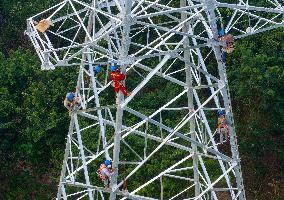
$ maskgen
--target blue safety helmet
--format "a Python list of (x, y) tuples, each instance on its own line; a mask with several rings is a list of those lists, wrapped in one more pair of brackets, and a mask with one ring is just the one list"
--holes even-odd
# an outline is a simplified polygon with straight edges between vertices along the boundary
[(111, 161), (109, 160), (105, 160), (104, 163), (105, 164), (107, 168), (111, 168)]
[(111, 71), (113, 72), (117, 70), (117, 67), (115, 66), (111, 66)]
[(223, 27), (219, 32), (220, 33), (218, 33), (220, 37), (223, 37), (225, 35), (225, 31)]
[(225, 114), (225, 111), (223, 110), (218, 110), (217, 112), (218, 116), (221, 116)]
[(101, 67), (98, 65), (96, 67), (95, 65), (95, 70), (98, 74), (101, 70)]
[(73, 100), (75, 96), (73, 92), (68, 92), (70, 93), (67, 93), (66, 97), (69, 101), (73, 101)]

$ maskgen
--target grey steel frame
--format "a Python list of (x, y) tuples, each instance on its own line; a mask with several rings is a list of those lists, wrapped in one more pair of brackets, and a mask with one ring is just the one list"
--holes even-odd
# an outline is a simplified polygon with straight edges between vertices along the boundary
[[(225, 63), (221, 61), (221, 52), (220, 47), (225, 44), (219, 43), (217, 21), (224, 21), (220, 11), (223, 8), (231, 9), (233, 13), (225, 27), (226, 32), (232, 32), (237, 39), (283, 26), (283, 2), (276, 0), (266, 0), (272, 7), (262, 7), (249, 4), (249, 1), (238, 0), (235, 4), (209, 0), (180, 0), (177, 6), (176, 1), (146, 0), (65, 0), (52, 7), (28, 19), (26, 33), (31, 40), (42, 63), (42, 70), (48, 70), (63, 66), (80, 66), (77, 85), (80, 89), (79, 94), (82, 109), (74, 111), (71, 117), (64, 158), (57, 195), (57, 199), (106, 199), (109, 193), (109, 199), (157, 199), (157, 197), (148, 197), (136, 194), (143, 189), (147, 189), (153, 183), (160, 183), (161, 190), (157, 192), (160, 199), (164, 199), (167, 194), (163, 179), (175, 179), (186, 182), (190, 184), (168, 199), (180, 199), (182, 195), (194, 194), (184, 199), (219, 199), (218, 192), (226, 192), (231, 199), (246, 200), (234, 123)], [(119, 92), (116, 98), (116, 105), (101, 106), (100, 96), (111, 86), (106, 70), (103, 83), (94, 74), (94, 64), (121, 64), (123, 73), (130, 72), (136, 73), (142, 79), (126, 98)], [(141, 180), (141, 185), (129, 192), (118, 189), (123, 185), (119, 171), (121, 165), (133, 165), (132, 170), (124, 175), (126, 180), (131, 179), (142, 168), (146, 168), (146, 163), (166, 146), (183, 152), (184, 157), (164, 170), (157, 169), (157, 174), (148, 181)], [(176, 95), (150, 115), (131, 108), (131, 102), (135, 102), (147, 83), (157, 77), (161, 78), (181, 88), (181, 92)], [(216, 130), (208, 120), (207, 112), (224, 109), (229, 124), (231, 156), (222, 153), (215, 138)], [(92, 184), (94, 179), (91, 175), (96, 162), (105, 158), (113, 160), (115, 172), (110, 184), (111, 190)], [(171, 112), (186, 111), (186, 115), (174, 127), (164, 124), (162, 115), (164, 111)], [(84, 131), (98, 131), (96, 153), (84, 145)], [(39, 34), (33, 22), (47, 16), (51, 19), (55, 27)], [(217, 161), (221, 173), (216, 179), (207, 171), (207, 160)], [(125, 141), (131, 136), (144, 137), (144, 146), (139, 153), (133, 145)], [(126, 146), (129, 152), (133, 153), (139, 161), (121, 161), (121, 148), (122, 144)], [(216, 58), (215, 64), (218, 76), (207, 69), (207, 60), (211, 55)], [(131, 126), (124, 124), (125, 114), (130, 114), (140, 120)], [(187, 98), (187, 106), (169, 107), (183, 98)], [(148, 141), (155, 141), (158, 145), (148, 154)], [(159, 127), (161, 135), (150, 133), (149, 126)], [(148, 66), (145, 61), (150, 58), (159, 62), (154, 66)], [(147, 41), (140, 42), (134, 37), (143, 35), (146, 31)], [(155, 17), (164, 17), (171, 21), (157, 23)], [(108, 127), (113, 127), (114, 133), (112, 137), (107, 136)], [(91, 124), (86, 125), (79, 119), (92, 120)], [(173, 69), (178, 62), (184, 63), (183, 67)], [(203, 90), (210, 94), (206, 97), (198, 92)], [(61, 46), (57, 46), (56, 39), (64, 41)], [(191, 159), (191, 166), (181, 167)], [(115, 119), (111, 109), (117, 110)], [(77, 190), (68, 190), (67, 187), (79, 188)], [(133, 47), (140, 48), (135, 52), (131, 51)], [(187, 175), (192, 169), (193, 178)], [(184, 72), (185, 80), (180, 78)], [(79, 38), (85, 36), (84, 42)], [(70, 34), (74, 29), (75, 33)]]

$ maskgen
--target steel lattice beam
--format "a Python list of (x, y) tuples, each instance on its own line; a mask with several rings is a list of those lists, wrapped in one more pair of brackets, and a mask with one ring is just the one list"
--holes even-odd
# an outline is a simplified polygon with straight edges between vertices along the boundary
[[(267, 7), (240, 0), (233, 3), (222, 0), (182, 0), (178, 1), (168, 0), (65, 0), (27, 19), (27, 33), (42, 63), (42, 69), (46, 70), (55, 69), (62, 66), (80, 66), (77, 85), (80, 89), (78, 95), (81, 100), (81, 108), (72, 113), (57, 196), (57, 199), (143, 199), (211, 199), (218, 200), (221, 193), (226, 194), (228, 198), (244, 200), (245, 195), (228, 83), (225, 65), (221, 60), (221, 47), (225, 44), (219, 43), (218, 35), (219, 23), (225, 24), (225, 33), (231, 33), (237, 39), (283, 26), (283, 1), (267, 0)], [(114, 102), (104, 102), (112, 84), (109, 78), (109, 66), (115, 63), (122, 66), (122, 71), (130, 76), (135, 76), (136, 84), (128, 97), (124, 98), (119, 92)], [(225, 110), (229, 125), (231, 154), (227, 155), (219, 149), (220, 141), (216, 137), (215, 123), (207, 116), (219, 109)], [(168, 96), (157, 105), (149, 104), (151, 112), (135, 106), (140, 100), (145, 102), (152, 94), (146, 91), (153, 85), (153, 81), (157, 81), (169, 88), (175, 88), (175, 92), (169, 91)], [(91, 175), (101, 161), (112, 158), (116, 170), (109, 189), (103, 188), (98, 178)], [(143, 174), (148, 168), (148, 163), (158, 155), (167, 160), (165, 166), (156, 166), (155, 173)], [(36, 25), (43, 19), (50, 19), (54, 26), (50, 26), (44, 32), (40, 32)], [(164, 180), (169, 181), (179, 180), (183, 185), (177, 185), (174, 192), (168, 193)], [(131, 185), (129, 192), (120, 190), (124, 180), (136, 180), (137, 185)], [(94, 65), (107, 65), (100, 74), (94, 74)], [(159, 185), (159, 189), (154, 193), (145, 194), (152, 184)], [(224, 8), (233, 11), (230, 16), (222, 15)], [(208, 64), (207, 57), (216, 57), (214, 62)], [(213, 167), (219, 172), (215, 176), (209, 169)], [(131, 82), (125, 80), (126, 87)], [(127, 166), (129, 170), (123, 170), (123, 166)], [(169, 156), (168, 151), (175, 152)]]

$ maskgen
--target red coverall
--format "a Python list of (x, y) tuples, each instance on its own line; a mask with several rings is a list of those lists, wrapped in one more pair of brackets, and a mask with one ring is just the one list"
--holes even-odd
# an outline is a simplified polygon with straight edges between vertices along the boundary
[(122, 81), (125, 79), (125, 75), (121, 73), (119, 72), (121, 71), (114, 71), (116, 72), (112, 72), (111, 75), (111, 80), (113, 81), (114, 85), (114, 89), (117, 94), (119, 91), (119, 90), (124, 94), (122, 95), (127, 96), (126, 88), (124, 86), (121, 82)]

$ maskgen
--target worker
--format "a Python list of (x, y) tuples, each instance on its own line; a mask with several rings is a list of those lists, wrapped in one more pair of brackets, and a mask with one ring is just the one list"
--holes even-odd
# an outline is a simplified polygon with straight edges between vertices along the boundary
[(219, 37), (223, 37), (225, 34), (225, 30), (223, 24), (221, 24), (221, 28), (219, 32), (218, 31)]
[(35, 26), (36, 24), (35, 28), (40, 32), (43, 33), (51, 26), (53, 26), (53, 24), (51, 20), (52, 19), (42, 19), (42, 20), (38, 22), (34, 21)]
[(122, 82), (124, 79), (125, 81), (125, 74), (121, 73), (121, 71), (120, 67), (112, 66), (111, 67), (111, 72), (112, 70), (111, 76), (111, 80), (112, 80), (115, 92), (118, 93), (120, 91), (122, 92), (124, 96), (128, 96), (128, 92), (127, 94), (126, 89)]
[(100, 164), (100, 166), (98, 170), (97, 169), (97, 173), (99, 177), (104, 184), (105, 187), (108, 188), (109, 188), (109, 184), (112, 177), (114, 173), (114, 171), (112, 167), (112, 164), (110, 160), (105, 160), (104, 163)]
[(224, 110), (220, 110), (217, 112), (218, 116), (218, 122), (217, 131), (220, 136), (220, 142), (222, 145), (224, 141), (223, 140), (224, 134), (225, 136), (225, 141), (228, 141), (229, 129), (228, 125), (225, 118), (225, 112)]
[(224, 36), (220, 38), (220, 41), (225, 43), (225, 46), (223, 46), (222, 51), (226, 52), (227, 53), (232, 53), (234, 49), (234, 39), (233, 35), (229, 34), (225, 34)]
[[(64, 101), (64, 105), (69, 111), (69, 115), (71, 115), (71, 113), (75, 105), (78, 105), (76, 106), (80, 105), (80, 98), (75, 96), (75, 93), (71, 92), (67, 93)], [(76, 87), (76, 93), (78, 93), (79, 89), (80, 88)]]
[(225, 33), (225, 30), (223, 24), (221, 24), (221, 29), (218, 33), (219, 35), (219, 39), (223, 44), (224, 42), (224, 46), (221, 49), (221, 61), (224, 62), (225, 62), (227, 55), (227, 53), (229, 53), (233, 52), (234, 48), (234, 37), (230, 34)]

